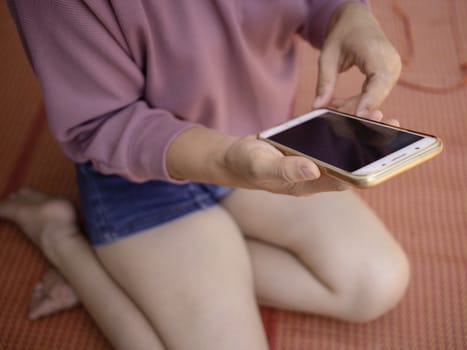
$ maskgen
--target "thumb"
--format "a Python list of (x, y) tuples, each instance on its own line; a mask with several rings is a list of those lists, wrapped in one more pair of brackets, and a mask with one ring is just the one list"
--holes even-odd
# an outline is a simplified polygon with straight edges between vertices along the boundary
[(319, 169), (316, 164), (309, 160), (303, 157), (295, 156), (283, 156), (285, 157), (278, 158), (276, 162), (274, 171), (275, 177), (285, 182), (290, 183), (294, 183), (312, 180), (314, 180), (320, 177), (320, 173)]
[(334, 91), (337, 79), (338, 72), (339, 54), (339, 50), (332, 48), (324, 48), (319, 58), (318, 69), (318, 75), (316, 93), (316, 97), (312, 107), (317, 108), (322, 107), (326, 105), (331, 101)]

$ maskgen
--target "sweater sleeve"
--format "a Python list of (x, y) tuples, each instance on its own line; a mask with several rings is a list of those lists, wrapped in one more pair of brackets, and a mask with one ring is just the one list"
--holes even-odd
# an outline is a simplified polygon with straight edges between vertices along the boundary
[(130, 55), (124, 41), (117, 38), (115, 31), (111, 30), (80, 1), (50, 0), (9, 0), (9, 7), (34, 70), (40, 83), (51, 131), (68, 157), (77, 162), (91, 161), (96, 170), (105, 174), (118, 174), (136, 182), (158, 179), (173, 181), (167, 173), (165, 157), (170, 142), (180, 133), (196, 124), (179, 119), (168, 110), (149, 105), (144, 97), (145, 77)]
[(368, 4), (368, 0), (306, 0), (308, 13), (306, 22), (300, 32), (301, 36), (312, 44), (315, 48), (321, 48), (324, 42), (328, 24), (333, 13), (340, 5), (349, 2), (359, 2), (364, 4)]

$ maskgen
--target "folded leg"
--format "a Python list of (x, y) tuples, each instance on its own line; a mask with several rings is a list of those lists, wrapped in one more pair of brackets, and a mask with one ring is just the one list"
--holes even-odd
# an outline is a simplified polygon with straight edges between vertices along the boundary
[(407, 258), (401, 248), (378, 218), (359, 197), (350, 191), (325, 193), (299, 198), (257, 191), (239, 189), (223, 200), (222, 204), (235, 220), (246, 236), (255, 240), (248, 244), (253, 266), (255, 285), (258, 298), (264, 304), (303, 312), (316, 313), (355, 322), (364, 322), (378, 317), (394, 307), (400, 300), (406, 289), (409, 278), (409, 267)]
[(11, 221), (19, 226), (33, 243), (38, 247), (65, 278), (66, 283), (57, 272), (51, 272), (44, 277), (42, 291), (36, 291), (35, 300), (36, 304), (32, 316), (36, 316), (38, 312), (49, 313), (68, 306), (77, 302), (76, 297), (80, 300), (105, 335), (116, 349), (124, 350), (129, 349), (141, 350), (152, 349), (163, 349), (162, 344), (155, 330), (129, 297), (125, 294), (109, 276), (97, 259), (95, 253), (78, 230), (74, 208), (68, 201), (62, 199), (50, 198), (36, 191), (25, 189), (0, 202), (0, 218)]
[(144, 313), (169, 349), (207, 350), (212, 349), (252, 349), (259, 350), (268, 348), (254, 292), (250, 262), (244, 240), (236, 224), (222, 208), (216, 206), (205, 210), (195, 212), (171, 222), (97, 248), (97, 254), (107, 270)]

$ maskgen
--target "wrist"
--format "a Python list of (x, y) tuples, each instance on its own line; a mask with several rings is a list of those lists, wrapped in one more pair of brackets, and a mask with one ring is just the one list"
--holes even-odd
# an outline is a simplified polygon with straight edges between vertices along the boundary
[(227, 185), (229, 177), (226, 170), (226, 154), (231, 146), (236, 140), (236, 138), (208, 128), (200, 127), (196, 127), (186, 130), (174, 139), (168, 149), (166, 161), (168, 174), (174, 179), (184, 181), (188, 180)]
[(238, 138), (233, 136), (220, 134), (218, 138), (213, 145), (212, 151), (208, 154), (206, 164), (206, 176), (214, 181), (209, 181), (221, 185), (231, 186), (233, 185), (235, 176), (232, 172), (230, 164), (229, 155), (231, 148), (238, 140)]
[(341, 21), (345, 21), (345, 25), (343, 29), (347, 32), (351, 30), (354, 25), (359, 26), (368, 24), (368, 20), (369, 18), (371, 23), (377, 23), (369, 8), (366, 4), (358, 1), (350, 1), (342, 4), (337, 7), (334, 11), (328, 23), (325, 36), (325, 41), (329, 35), (338, 25)]

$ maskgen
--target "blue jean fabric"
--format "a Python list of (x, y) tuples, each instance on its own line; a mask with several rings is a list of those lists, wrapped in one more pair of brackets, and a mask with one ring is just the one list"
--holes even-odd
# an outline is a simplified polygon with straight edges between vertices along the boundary
[(208, 184), (192, 182), (184, 184), (177, 184), (156, 180), (143, 183), (133, 183), (120, 176), (112, 175), (102, 175), (93, 169), (90, 162), (76, 165), (78, 183), (80, 195), (80, 207), (84, 219), (86, 235), (93, 246), (103, 245), (174, 220), (184, 215), (216, 205), (218, 201), (232, 191), (231, 188)]

